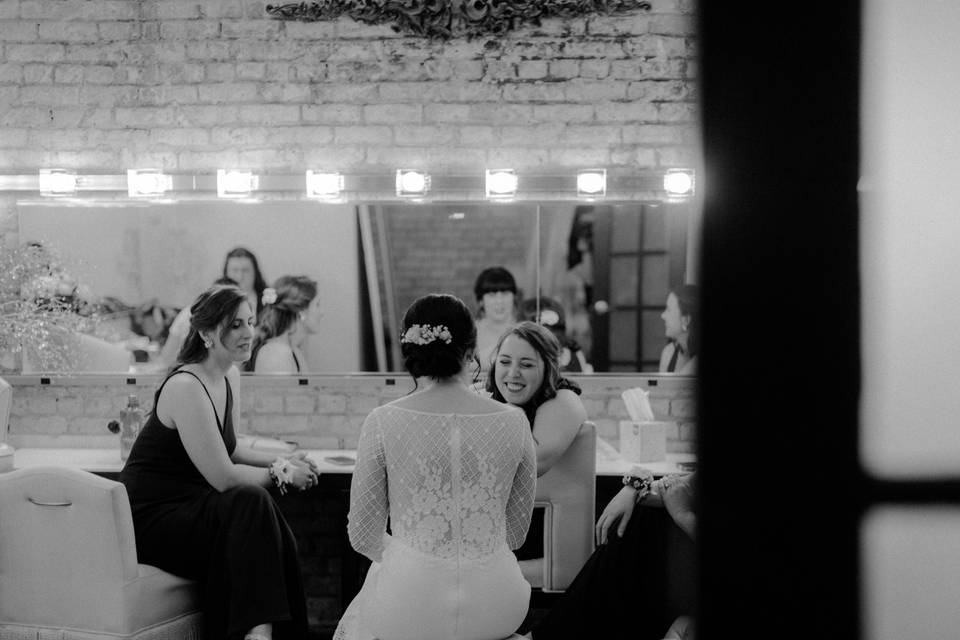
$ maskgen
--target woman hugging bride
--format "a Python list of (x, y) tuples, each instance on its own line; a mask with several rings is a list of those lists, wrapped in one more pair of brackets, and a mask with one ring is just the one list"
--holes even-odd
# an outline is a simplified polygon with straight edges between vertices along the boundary
[(435, 640), (497, 640), (511, 635), (523, 622), (529, 603), (530, 585), (524, 580), (512, 550), (522, 545), (530, 523), (536, 480), (535, 449), (528, 420), (520, 409), (480, 396), (470, 389), (464, 375), (474, 360), (477, 336), (472, 314), (460, 299), (449, 295), (432, 294), (417, 299), (404, 314), (400, 341), (404, 365), (418, 385), (426, 387), (373, 410), (362, 426), (352, 484), (348, 530), (352, 547), (373, 561), (361, 591), (348, 608), (333, 637), (337, 640)]

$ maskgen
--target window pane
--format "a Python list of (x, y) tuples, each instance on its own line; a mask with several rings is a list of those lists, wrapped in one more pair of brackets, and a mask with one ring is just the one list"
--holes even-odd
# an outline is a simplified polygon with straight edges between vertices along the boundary
[(644, 218), (642, 242), (642, 246), (644, 250), (651, 251), (667, 250), (668, 246), (668, 236), (666, 215), (666, 208), (658, 205), (651, 205), (644, 208)]
[(637, 304), (637, 292), (639, 277), (639, 264), (637, 258), (633, 256), (622, 256), (620, 257), (612, 257), (610, 263), (611, 268), (610, 273), (610, 296), (613, 306), (632, 306)]
[(660, 354), (666, 342), (664, 331), (664, 321), (660, 318), (661, 310), (655, 311), (644, 311), (642, 314), (642, 360), (655, 360), (659, 363)]
[(863, 378), (861, 447), (866, 465), (877, 475), (906, 477), (957, 472), (960, 467), (960, 440), (956, 417), (960, 414), (960, 377), (955, 373), (960, 354), (957, 326), (960, 310), (960, 252), (955, 248), (960, 234), (960, 181), (960, 158), (946, 141), (960, 140), (960, 121), (956, 116), (956, 104), (960, 103), (960, 2), (918, 3), (879, 0), (863, 3), (865, 24), (863, 52), (863, 173), (861, 193), (862, 355)]
[(862, 594), (864, 627), (862, 637), (872, 640), (938, 640), (957, 637), (957, 631), (960, 627), (960, 608), (956, 605), (960, 592), (960, 548), (957, 539), (960, 528), (960, 507), (945, 508), (900, 507), (875, 509), (864, 518), (862, 530), (864, 586)]
[(642, 305), (647, 306), (656, 306), (662, 310), (669, 290), (669, 271), (668, 256), (665, 254), (645, 255), (642, 260)]
[(612, 311), (609, 316), (610, 323), (609, 344), (609, 357), (611, 361), (626, 361), (631, 362), (635, 361), (637, 344), (637, 313), (633, 311)]
[(613, 208), (611, 251), (616, 252), (637, 252), (640, 243), (641, 211), (638, 207), (629, 207), (617, 206)]

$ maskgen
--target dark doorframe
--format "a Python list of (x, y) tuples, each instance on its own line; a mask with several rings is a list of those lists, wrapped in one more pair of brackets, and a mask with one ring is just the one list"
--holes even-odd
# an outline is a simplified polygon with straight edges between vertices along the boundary
[(700, 2), (698, 7), (705, 180), (701, 273), (703, 345), (699, 366), (699, 457), (700, 607), (698, 637), (706, 639), (759, 635), (782, 639), (858, 639), (859, 521), (868, 498), (857, 456), (857, 411), (860, 385), (859, 342), (858, 217), (860, 3), (845, 1), (830, 4), (826, 13), (798, 4), (778, 7), (764, 2)]

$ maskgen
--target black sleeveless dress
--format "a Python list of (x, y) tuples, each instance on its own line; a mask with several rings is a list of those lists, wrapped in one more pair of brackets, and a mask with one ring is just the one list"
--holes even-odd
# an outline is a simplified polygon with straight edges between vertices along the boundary
[[(306, 638), (307, 620), (305, 598), (294, 536), (269, 492), (263, 487), (247, 485), (220, 492), (209, 484), (189, 458), (176, 429), (165, 427), (156, 414), (157, 399), (170, 376), (181, 374), (195, 375), (188, 371), (175, 371), (163, 381), (154, 398), (154, 406), (133, 447), (119, 478), (127, 490), (131, 505), (139, 562), (203, 583), (205, 639), (216, 640), (240, 638), (254, 625), (273, 622), (275, 639)], [(226, 452), (232, 454), (237, 444), (232, 420), (233, 392), (227, 379), (227, 395), (223, 424), (217, 419)]]

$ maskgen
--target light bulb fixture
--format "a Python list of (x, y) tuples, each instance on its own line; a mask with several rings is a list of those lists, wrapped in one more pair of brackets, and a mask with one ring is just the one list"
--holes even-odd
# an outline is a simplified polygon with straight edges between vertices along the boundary
[(78, 177), (75, 173), (62, 169), (39, 169), (39, 191), (42, 196), (58, 197), (71, 196), (75, 194), (77, 190)]
[(605, 196), (607, 182), (605, 169), (590, 169), (579, 172), (577, 176), (577, 194), (579, 197), (596, 198)]
[(690, 169), (670, 169), (665, 172), (663, 183), (663, 187), (667, 194), (672, 197), (684, 197), (693, 195), (695, 182), (694, 181), (694, 171)]
[(127, 177), (128, 193), (129, 197), (153, 197), (160, 196), (172, 188), (172, 176), (164, 174), (160, 171), (156, 169), (132, 169), (127, 171)]
[(306, 195), (311, 198), (330, 199), (336, 199), (340, 197), (344, 187), (344, 177), (341, 173), (335, 172), (327, 172), (308, 170), (306, 172)]
[(518, 188), (518, 177), (516, 171), (512, 169), (502, 169), (498, 170), (486, 170), (485, 189), (487, 199), (508, 199), (512, 198), (516, 195)]
[(251, 193), (259, 187), (259, 181), (258, 176), (254, 175), (250, 171), (226, 170), (221, 169), (217, 171), (217, 189), (218, 197), (225, 198), (241, 198), (250, 196)]
[(396, 173), (396, 194), (400, 197), (422, 197), (429, 191), (431, 180), (429, 175), (422, 171), (405, 169), (398, 169)]

